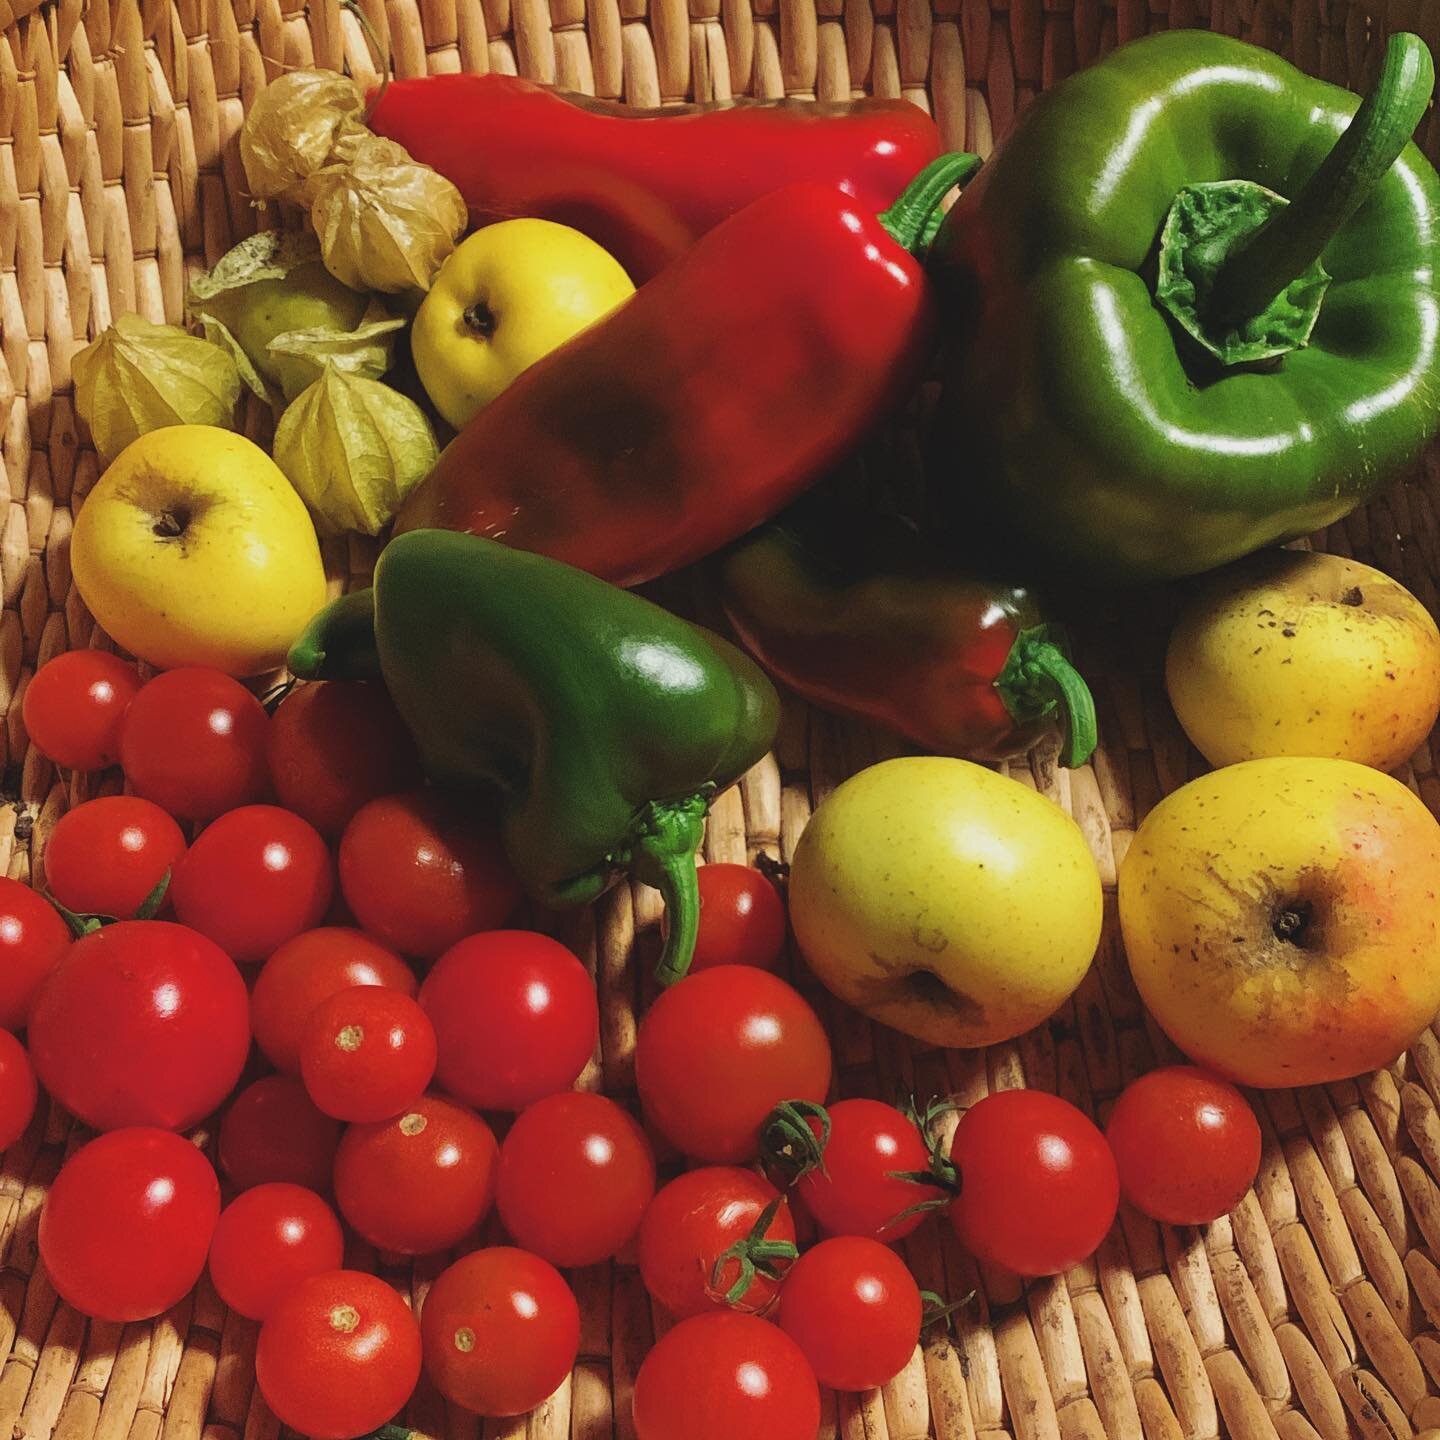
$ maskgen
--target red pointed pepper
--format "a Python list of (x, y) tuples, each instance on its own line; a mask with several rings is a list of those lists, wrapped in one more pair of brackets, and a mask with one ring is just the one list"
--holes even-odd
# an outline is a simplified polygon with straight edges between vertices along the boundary
[(912, 177), (941, 153), (940, 135), (933, 119), (909, 101), (867, 99), (837, 103), (787, 101), (685, 106), (646, 111), (547, 88), (529, 80), (503, 75), (442, 74), (392, 82), (375, 98), (369, 124), (457, 184), (477, 225), (524, 214), (557, 220), (588, 233), (620, 260), (637, 284), (649, 278), (707, 231), (758, 197), (797, 180), (812, 180), (842, 188), (865, 208), (878, 211), (891, 204)]
[(468, 531), (551, 556), (625, 586), (639, 584), (701, 558), (768, 519), (857, 444), (921, 380), (936, 332), (931, 292), (915, 255), (944, 195), (979, 165), (974, 156), (950, 155), (935, 161), (884, 215), (877, 218), (836, 188), (803, 182), (771, 193), (724, 222), (615, 311), (527, 370), (463, 429), (401, 511), (396, 531), (435, 527)]

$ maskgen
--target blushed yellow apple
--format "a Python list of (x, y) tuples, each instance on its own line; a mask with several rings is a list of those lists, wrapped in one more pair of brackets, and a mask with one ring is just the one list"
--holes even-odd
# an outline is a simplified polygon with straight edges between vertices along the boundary
[(425, 390), (445, 420), (458, 429), (499, 395), (521, 372), (632, 296), (635, 287), (622, 267), (607, 251), (581, 232), (552, 221), (528, 218), (503, 221), (481, 228), (461, 243), (443, 264), (414, 319), (411, 339), (415, 366)]
[(1082, 833), (1069, 815), (1038, 793), (987, 768), (959, 759), (917, 756), (882, 761), (844, 782), (818, 807), (802, 836), (792, 863), (789, 890), (791, 920), (800, 950), (814, 973), (839, 998), (883, 1024), (939, 1046), (977, 1047), (1014, 1037), (1047, 1019), (1079, 985), (1092, 961), (1101, 932), (1102, 896), (1099, 871)]
[(1421, 602), (1398, 582), (1376, 569), (1336, 555), (1279, 550), (1257, 554), (1206, 579), (1185, 607), (1172, 634), (1166, 660), (1167, 686), (1176, 715), (1198, 750), (1215, 766), (1276, 755), (1346, 758), (1389, 771), (1413, 754), (1433, 726), (1440, 708), (1440, 630)]
[(278, 467), (257, 445), (230, 431), (208, 426), (174, 426), (146, 433), (126, 447), (104, 473), (79, 510), (71, 543), (71, 567), (80, 595), (103, 628), (125, 649), (158, 667), (212, 666), (237, 676), (260, 674), (281, 664), (290, 645), (326, 597), (324, 570), (313, 525), (303, 502)]
[(1413, 791), (1381, 772), (1348, 760), (1278, 757), (1236, 764), (1200, 777), (1168, 796), (1144, 818), (1119, 873), (1119, 908), (1127, 956), (1138, 991), (1159, 1025), (1186, 1054), (1238, 1083), (1266, 1088), (1310, 1085), (1354, 1076), (1391, 1063), (1425, 1028), (1440, 1009), (1440, 825)]

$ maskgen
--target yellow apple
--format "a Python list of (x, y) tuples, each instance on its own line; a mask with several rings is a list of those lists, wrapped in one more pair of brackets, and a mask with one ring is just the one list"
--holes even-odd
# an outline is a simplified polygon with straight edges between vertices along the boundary
[(1388, 1064), (1412, 1042), (1440, 1010), (1440, 824), (1412, 791), (1379, 771), (1348, 760), (1278, 757), (1241, 763), (1207, 774), (1168, 796), (1143, 820), (1119, 871), (1119, 909), (1126, 950), (1138, 991), (1162, 1029), (1193, 1059), (1242, 1084), (1267, 1088), (1306, 1085), (1347, 1078)]
[(542, 219), (514, 219), (487, 226), (470, 235), (444, 263), (412, 322), (412, 351), (416, 369), (425, 390), (445, 420), (458, 429), (499, 395), (520, 373), (633, 295), (635, 287), (618, 262), (593, 240), (572, 228)]
[(883, 1024), (939, 1046), (977, 1047), (1014, 1037), (1047, 1019), (1078, 986), (1093, 960), (1102, 925), (1102, 883), (1093, 857), (1076, 823), (1051, 801), (1011, 779), (965, 760), (916, 756), (884, 761), (847, 780), (819, 806), (802, 836), (790, 870), (790, 914), (799, 949), (818, 978), (841, 999)]
[(1388, 575), (1352, 560), (1326, 554), (1279, 550), (1258, 554), (1207, 579), (1187, 605), (1172, 634), (1166, 661), (1167, 686), (1176, 715), (1198, 750), (1215, 766), (1278, 755), (1346, 758), (1390, 771), (1412, 754), (1434, 725), (1440, 708), (1440, 629), (1418, 599)]
[(324, 570), (312, 521), (301, 499), (273, 461), (252, 442), (225, 429), (191, 425), (154, 430), (128, 445), (102, 475), (79, 511), (71, 543), (71, 566), (80, 595), (103, 628), (125, 649), (158, 667), (212, 666), (238, 676), (262, 673), (282, 663), (289, 646), (326, 597)]

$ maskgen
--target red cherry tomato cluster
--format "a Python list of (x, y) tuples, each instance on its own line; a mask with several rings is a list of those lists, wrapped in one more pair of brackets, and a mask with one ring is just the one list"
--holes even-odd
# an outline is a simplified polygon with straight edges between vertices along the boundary
[[(99, 1134), (64, 1164), (40, 1215), (40, 1253), (59, 1295), (88, 1314), (121, 1324), (149, 1318), (180, 1302), (206, 1267), (226, 1304), (261, 1323), (255, 1373), (280, 1421), (319, 1440), (349, 1440), (377, 1429), (404, 1407), (423, 1368), (446, 1400), (483, 1416), (516, 1417), (544, 1402), (575, 1365), (579, 1306), (562, 1272), (633, 1253), (650, 1296), (677, 1321), (641, 1364), (632, 1411), (637, 1440), (814, 1440), (822, 1386), (857, 1391), (889, 1383), (915, 1356), (927, 1302), (894, 1246), (939, 1210), (980, 1262), (1034, 1277), (1083, 1262), (1109, 1233), (1121, 1195), (1145, 1214), (1176, 1224), (1204, 1224), (1238, 1203), (1259, 1167), (1260, 1129), (1234, 1087), (1188, 1066), (1152, 1073), (1120, 1095), (1104, 1135), (1081, 1111), (1048, 1093), (1004, 1090), (968, 1108), (942, 1145), (939, 1105), (923, 1114), (860, 1097), (830, 1103), (832, 1055), (824, 1027), (805, 998), (775, 973), (787, 940), (784, 901), (771, 879), (742, 865), (702, 866), (700, 931), (691, 973), (652, 1003), (637, 1032), (635, 1081), (644, 1123), (610, 1098), (574, 1088), (598, 1052), (596, 987), (581, 960), (548, 936), (504, 927), (521, 898), (494, 824), (422, 782), (416, 749), (381, 687), (333, 682), (294, 689), (271, 715), (247, 688), (219, 672), (183, 668), (147, 681), (118, 657), (95, 651), (61, 656), (38, 671), (25, 693), (24, 720), (34, 744), (62, 766), (122, 766), (130, 793), (80, 804), (55, 826), (42, 860), (49, 895), (0, 879), (0, 1149), (28, 1130), (40, 1086)], [(344, 1266), (347, 1232), (386, 1256), (462, 1252), (430, 1286), (421, 1317), (381, 1278)], [(652, 1137), (698, 1166), (658, 1184)], [(213, 1117), (215, 1165), (181, 1133)], [(481, 1244), (491, 1213), (511, 1244)]]

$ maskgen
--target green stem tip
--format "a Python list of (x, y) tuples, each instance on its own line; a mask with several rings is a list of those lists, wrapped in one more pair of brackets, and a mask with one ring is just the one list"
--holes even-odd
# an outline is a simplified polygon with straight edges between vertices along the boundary
[(1098, 725), (1093, 697), (1087, 685), (1064, 651), (1063, 633), (1055, 626), (1039, 625), (1018, 633), (1004, 668), (994, 684), (1008, 708), (1019, 724), (1058, 712), (1063, 737), (1059, 763), (1067, 769), (1082, 765), (1092, 754), (1098, 741)]
[(1404, 31), (1390, 36), (1378, 82), (1364, 99), (1339, 139), (1298, 195), (1229, 252), (1212, 285), (1206, 306), (1215, 323), (1238, 324), (1264, 311), (1298, 277), (1319, 259), (1332, 238), (1366, 201), (1412, 137), (1429, 104), (1435, 81), (1434, 62), (1427, 45), (1416, 35)]
[(889, 208), (879, 215), (880, 222), (897, 244), (913, 254), (922, 253), (933, 239), (939, 224), (941, 203), (950, 190), (967, 183), (981, 166), (980, 157), (964, 152), (950, 152), (940, 156), (918, 174)]
[(644, 808), (631, 833), (631, 869), (635, 878), (660, 890), (666, 910), (666, 930), (663, 950), (655, 974), (660, 983), (668, 986), (683, 978), (688, 971), (698, 933), (700, 901), (695, 858), (702, 842), (710, 788), (674, 802), (653, 802)]

